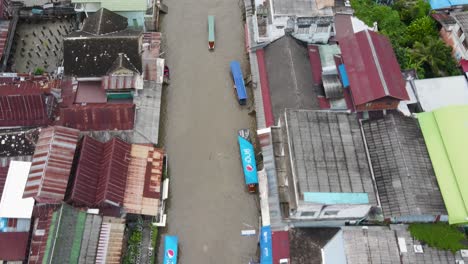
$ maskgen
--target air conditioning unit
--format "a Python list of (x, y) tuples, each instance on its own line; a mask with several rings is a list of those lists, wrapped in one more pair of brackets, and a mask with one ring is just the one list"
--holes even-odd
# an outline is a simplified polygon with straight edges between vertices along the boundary
[(414, 252), (417, 253), (424, 253), (423, 249), (421, 245), (414, 245)]

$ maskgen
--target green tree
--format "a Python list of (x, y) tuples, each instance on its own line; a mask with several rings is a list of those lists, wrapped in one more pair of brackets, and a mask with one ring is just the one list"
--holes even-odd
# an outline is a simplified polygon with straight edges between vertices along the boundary
[(431, 17), (425, 16), (426, 17), (419, 18), (413, 21), (405, 30), (403, 38), (402, 37), (403, 42), (402, 44), (409, 47), (413, 46), (415, 42), (422, 42), (425, 38), (429, 37), (434, 39), (438, 39), (438, 32), (434, 21)]
[(401, 20), (407, 25), (408, 25), (413, 21), (419, 18), (424, 17), (428, 15), (431, 9), (429, 3), (423, 0), (397, 0), (392, 7), (395, 10), (399, 12)]

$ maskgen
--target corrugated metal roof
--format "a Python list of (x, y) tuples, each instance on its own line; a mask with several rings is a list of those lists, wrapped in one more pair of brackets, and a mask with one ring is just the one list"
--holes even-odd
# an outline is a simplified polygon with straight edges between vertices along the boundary
[(130, 159), (130, 151), (131, 145), (117, 138), (115, 138), (105, 143), (100, 142), (86, 135), (83, 140), (77, 168), (73, 181), (72, 187), (67, 199), (79, 205), (92, 206), (98, 206), (107, 203), (118, 205), (123, 205), (124, 195), (127, 179), (127, 172)]
[(143, 64), (144, 80), (155, 81), (157, 80), (157, 66), (156, 62), (160, 52), (161, 36), (161, 32), (145, 32), (143, 36), (143, 52), (142, 56), (143, 60)]
[[(3, 56), (7, 42), (8, 36), (8, 32), (11, 20), (3, 20), (1, 21), (0, 22), (0, 58), (3, 57)], [(3, 6), (3, 3), (2, 4)]]
[(387, 37), (374, 32), (366, 30), (346, 37), (340, 43), (343, 60), (345, 64), (350, 83), (350, 87), (355, 104), (359, 105), (371, 102), (386, 97), (390, 97), (399, 100), (407, 100), (409, 99), (399, 65), (396, 58), (390, 42)]
[(67, 108), (61, 109), (59, 124), (64, 126), (78, 129), (84, 131), (88, 131), (93, 130), (97, 131), (104, 130), (132, 130), (134, 126), (135, 110), (135, 104), (106, 104), (100, 105), (75, 106)]
[(336, 74), (331, 74), (329, 75), (323, 75), (322, 77), (323, 85), (326, 97), (330, 99), (343, 98), (343, 88), (340, 80), (338, 75)]
[(78, 86), (75, 99), (75, 103), (106, 103), (107, 99), (105, 90), (101, 87), (101, 82), (99, 81), (80, 81), (79, 83), (78, 81)]
[(281, 258), (282, 259), (288, 259), (288, 261), (290, 257), (289, 242), (289, 232), (287, 231), (273, 231), (272, 234), (272, 247), (273, 263), (280, 263)]
[(163, 151), (150, 146), (133, 144), (131, 151), (131, 158), (128, 170), (127, 186), (125, 191), (124, 206), (125, 210), (129, 213), (149, 215), (157, 216), (161, 186), (163, 159)]
[(68, 181), (78, 139), (79, 131), (74, 129), (58, 126), (52, 126), (41, 130), (34, 155), (30, 172), (23, 196), (24, 198), (31, 197), (35, 198), (39, 202), (57, 203), (63, 200)]
[(95, 261), (96, 264), (120, 264), (121, 259), (122, 255), (122, 250), (124, 234), (125, 226), (125, 220), (117, 218), (109, 217), (104, 217), (102, 222), (101, 231), (99, 237), (96, 260)]
[(46, 125), (49, 121), (47, 114), (47, 111), (45, 103), (45, 97), (42, 95), (35, 92), (33, 94), (0, 96), (0, 126), (39, 126)]
[(26, 259), (27, 255), (27, 248), (29, 240), (29, 232), (0, 232), (0, 260), (7, 261), (22, 261)]
[(49, 231), (53, 219), (53, 215), (55, 208), (46, 206), (46, 208), (41, 208), (36, 205), (35, 210), (36, 216), (34, 222), (34, 228), (32, 234), (30, 249), (29, 254), (28, 263), (33, 264), (38, 264), (42, 262), (45, 252)]

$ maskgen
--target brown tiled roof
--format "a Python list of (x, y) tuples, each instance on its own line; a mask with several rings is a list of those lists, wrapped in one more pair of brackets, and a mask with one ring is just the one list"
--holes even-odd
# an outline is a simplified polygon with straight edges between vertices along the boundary
[(60, 119), (58, 123), (64, 126), (78, 129), (82, 131), (120, 130), (132, 130), (134, 126), (135, 108), (135, 104), (95, 104), (97, 105), (76, 106), (60, 109)]
[(23, 196), (24, 198), (33, 197), (39, 202), (58, 203), (63, 200), (68, 181), (78, 139), (79, 131), (69, 128), (57, 126), (52, 126), (41, 130), (32, 162), (31, 168)]

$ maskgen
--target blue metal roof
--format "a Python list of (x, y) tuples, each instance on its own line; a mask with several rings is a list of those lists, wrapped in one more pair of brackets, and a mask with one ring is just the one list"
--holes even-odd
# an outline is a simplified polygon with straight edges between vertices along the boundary
[(232, 61), (230, 64), (231, 71), (233, 79), (235, 84), (238, 97), (239, 100), (246, 99), (247, 99), (246, 89), (245, 86), (242, 72), (240, 64), (238, 61)]
[(449, 8), (455, 6), (462, 5), (466, 5), (468, 4), (468, 0), (429, 0), (430, 5), (433, 10), (440, 9), (444, 9)]
[(269, 226), (263, 226), (262, 228), (261, 226), (260, 245), (261, 252), (260, 255), (260, 264), (272, 264), (273, 262), (272, 249), (272, 234), (271, 227)]
[(344, 88), (350, 87), (349, 86), (349, 81), (345, 66), (346, 65), (342, 64), (340, 65), (339, 66), (339, 71), (341, 78), (342, 83)]
[(343, 193), (321, 192), (304, 192), (304, 202), (310, 202), (329, 205), (334, 204), (368, 204), (369, 202), (368, 193)]

